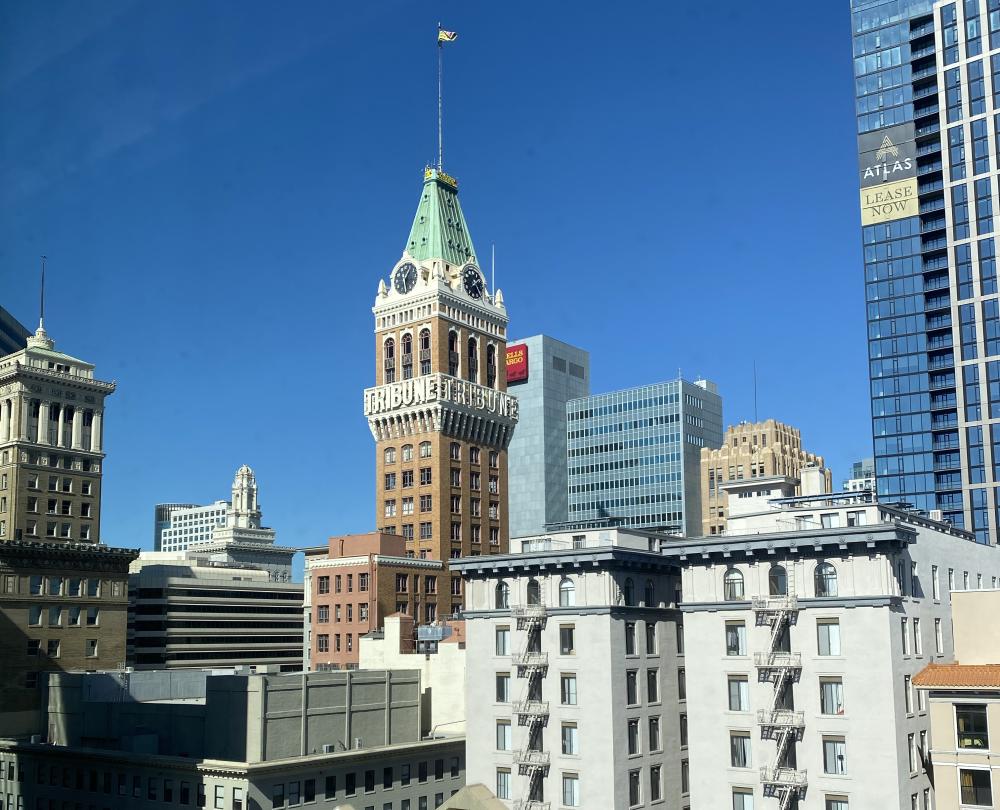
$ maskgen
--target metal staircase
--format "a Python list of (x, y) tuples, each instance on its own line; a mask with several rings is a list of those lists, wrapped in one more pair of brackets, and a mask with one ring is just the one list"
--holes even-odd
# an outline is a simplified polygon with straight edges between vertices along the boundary
[(516, 621), (517, 629), (526, 631), (525, 643), (511, 656), (518, 678), (525, 679), (524, 697), (514, 702), (512, 706), (518, 725), (526, 728), (526, 746), (513, 752), (513, 761), (519, 775), (527, 778), (527, 784), (522, 798), (513, 803), (514, 810), (549, 810), (550, 802), (531, 797), (541, 796), (541, 782), (549, 773), (551, 758), (549, 752), (535, 747), (531, 742), (544, 740), (542, 729), (547, 725), (549, 717), (549, 703), (540, 699), (542, 693), (541, 680), (548, 672), (548, 654), (541, 651), (541, 631), (546, 624), (547, 612), (544, 604), (539, 601), (511, 607), (511, 615)]
[(796, 800), (804, 796), (807, 788), (807, 771), (784, 766), (790, 746), (801, 739), (804, 731), (804, 712), (783, 708), (780, 704), (783, 691), (799, 678), (801, 671), (801, 654), (778, 649), (782, 636), (796, 620), (798, 608), (796, 595), (792, 594), (784, 596), (754, 597), (752, 603), (757, 625), (770, 627), (769, 641), (767, 649), (754, 655), (759, 681), (773, 683), (774, 693), (770, 708), (758, 710), (757, 719), (762, 739), (776, 741), (776, 750), (772, 764), (760, 767), (760, 779), (766, 796), (778, 798), (780, 810), (788, 810)]

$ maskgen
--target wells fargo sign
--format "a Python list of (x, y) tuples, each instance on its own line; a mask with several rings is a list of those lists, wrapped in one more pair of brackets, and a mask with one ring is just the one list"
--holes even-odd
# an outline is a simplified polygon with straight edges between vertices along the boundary
[(518, 413), (518, 403), (516, 397), (477, 384), (440, 374), (421, 376), (369, 389), (364, 392), (364, 407), (366, 416), (374, 416), (416, 406), (439, 403), (453, 404), (516, 420)]
[(528, 348), (527, 344), (517, 344), (506, 348), (506, 378), (508, 384), (521, 381), (528, 380)]

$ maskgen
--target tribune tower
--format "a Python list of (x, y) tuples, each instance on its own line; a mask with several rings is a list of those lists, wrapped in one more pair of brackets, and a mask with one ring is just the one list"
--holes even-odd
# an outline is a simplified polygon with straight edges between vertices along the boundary
[[(408, 556), (446, 560), (469, 555), (504, 553), (508, 550), (507, 450), (517, 419), (517, 400), (506, 393), (505, 351), (508, 319), (501, 292), (487, 287), (458, 198), (457, 180), (437, 169), (427, 168), (420, 200), (406, 246), (387, 281), (381, 279), (373, 311), (375, 320), (376, 386), (365, 391), (365, 413), (376, 442), (376, 522), (382, 531), (405, 537)], [(460, 577), (449, 586), (438, 601), (451, 607), (461, 605)]]

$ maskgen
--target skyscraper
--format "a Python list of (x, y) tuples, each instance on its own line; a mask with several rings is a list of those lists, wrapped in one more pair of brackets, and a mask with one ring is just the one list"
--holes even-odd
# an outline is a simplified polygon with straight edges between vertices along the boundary
[(700, 469), (701, 447), (718, 448), (722, 440), (722, 403), (715, 384), (702, 379), (694, 382), (680, 379), (577, 399), (567, 403), (568, 434), (569, 521), (576, 522), (613, 518), (622, 526), (652, 529), (700, 537), (702, 522)]
[(566, 403), (571, 399), (587, 396), (589, 392), (589, 353), (545, 335), (535, 335), (507, 347), (508, 388), (519, 400), (519, 424), (508, 451), (509, 462), (510, 537), (518, 537), (543, 533), (545, 524), (568, 521)]
[[(375, 386), (364, 392), (365, 413), (376, 444), (376, 524), (383, 533), (403, 535), (410, 556), (447, 560), (454, 557), (507, 551), (507, 450), (517, 419), (517, 400), (506, 393), (505, 354), (508, 318), (501, 291), (488, 289), (458, 200), (458, 181), (438, 169), (428, 167), (413, 224), (403, 252), (391, 271), (389, 283), (381, 279), (373, 311), (375, 322)], [(447, 585), (455, 595), (461, 595), (461, 580), (457, 576)]]
[(997, 538), (997, 486), (1000, 481), (1000, 426), (989, 421), (1000, 416), (1000, 314), (995, 257), (994, 212), (997, 174), (994, 112), (1000, 109), (1000, 55), (988, 55), (1000, 47), (1000, 25), (994, 0), (935, 3), (930, 0), (852, 0), (852, 13), (862, 235), (865, 272), (875, 467), (878, 494), (883, 501), (905, 501), (924, 511), (940, 510), (944, 518), (973, 532), (980, 543)]

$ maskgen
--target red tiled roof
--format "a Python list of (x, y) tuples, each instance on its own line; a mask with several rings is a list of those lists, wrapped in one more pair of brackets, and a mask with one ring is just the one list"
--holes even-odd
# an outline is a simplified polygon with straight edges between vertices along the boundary
[(1000, 664), (972, 665), (964, 665), (959, 663), (945, 664), (936, 664), (932, 663), (919, 672), (913, 679), (913, 684), (918, 687), (931, 688), (939, 687), (946, 688), (1000, 688)]

